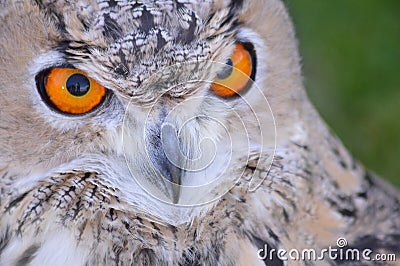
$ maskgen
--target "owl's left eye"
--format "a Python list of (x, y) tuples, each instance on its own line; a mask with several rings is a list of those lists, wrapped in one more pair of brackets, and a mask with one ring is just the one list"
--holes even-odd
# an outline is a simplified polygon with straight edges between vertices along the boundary
[(255, 75), (256, 68), (255, 55), (253, 47), (250, 43), (243, 44), (238, 42), (235, 47), (235, 48), (225, 67), (217, 75), (217, 79), (213, 82), (211, 86), (211, 90), (217, 95), (221, 97), (231, 97), (245, 92), (245, 90), (249, 87), (250, 81), (254, 79)]
[(40, 94), (47, 104), (61, 112), (66, 114), (79, 115), (87, 113), (91, 111), (101, 104), (105, 97), (106, 93), (106, 89), (96, 81), (89, 77), (85, 72), (78, 69), (70, 68), (51, 68), (38, 75), (36, 81)]

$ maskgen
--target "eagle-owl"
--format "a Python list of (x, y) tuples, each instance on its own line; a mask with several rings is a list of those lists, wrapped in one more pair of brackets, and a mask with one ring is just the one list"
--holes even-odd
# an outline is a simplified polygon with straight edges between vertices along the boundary
[(300, 63), (292, 24), (281, 0), (212, 0), (198, 1), (176, 0), (81, 0), (73, 1), (33, 0), (1, 1), (0, 8), (0, 265), (228, 265), (339, 264), (347, 261), (327, 257), (319, 261), (285, 261), (276, 254), (262, 257), (259, 252), (266, 246), (272, 249), (314, 249), (318, 252), (327, 247), (337, 247), (338, 238), (345, 238), (350, 248), (367, 247), (376, 252), (399, 252), (400, 232), (399, 193), (361, 166), (348, 152), (320, 118), (309, 102), (303, 88)]

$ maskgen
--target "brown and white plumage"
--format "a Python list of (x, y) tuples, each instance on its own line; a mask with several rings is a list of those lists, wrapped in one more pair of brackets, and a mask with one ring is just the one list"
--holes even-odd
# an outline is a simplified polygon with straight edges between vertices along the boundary
[[(397, 191), (360, 166), (325, 125), (309, 102), (303, 89), (297, 46), (289, 16), (280, 0), (210, 1), (127, 1), (87, 0), (75, 1), (27, 0), (23, 1), (0, 1), (0, 234), (0, 265), (263, 265), (264, 261), (258, 259), (256, 252), (266, 244), (276, 249), (320, 249), (335, 245), (338, 237), (345, 237), (352, 248), (369, 243), (372, 250), (400, 253), (400, 197)], [(162, 174), (153, 171), (164, 158), (158, 158), (157, 145), (148, 150), (148, 138), (161, 136), (159, 126), (166, 113), (173, 113), (170, 122), (179, 127), (192, 117), (198, 117), (189, 128), (184, 128), (178, 141), (171, 141), (187, 153), (196, 153), (203, 139), (215, 134), (217, 143), (216, 162), (207, 173), (201, 170), (190, 176), (186, 171), (182, 179), (188, 185), (211, 182), (212, 174), (223, 172), (220, 182), (203, 190), (180, 189), (178, 197), (175, 188), (162, 179)], [(95, 112), (82, 116), (67, 116), (50, 110), (37, 93), (35, 76), (43, 69), (67, 64), (83, 70), (110, 90), (109, 100)], [(225, 101), (209, 93), (209, 81), (213, 81), (221, 66), (213, 62), (225, 62), (237, 41), (251, 42), (257, 54), (257, 72), (254, 84), (242, 99)], [(225, 128), (232, 139), (229, 168), (219, 170), (227, 152), (220, 150), (227, 145), (224, 138)], [(276, 259), (265, 264), (280, 265), (280, 261)], [(241, 130), (241, 120), (249, 132)], [(268, 100), (269, 108), (259, 89)], [(326, 263), (340, 263), (326, 259)]]

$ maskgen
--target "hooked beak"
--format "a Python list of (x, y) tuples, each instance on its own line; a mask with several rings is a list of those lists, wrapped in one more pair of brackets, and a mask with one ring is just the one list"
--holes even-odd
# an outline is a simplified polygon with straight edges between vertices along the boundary
[(150, 159), (156, 169), (162, 177), (162, 181), (159, 185), (161, 190), (165, 193), (168, 198), (172, 200), (172, 203), (177, 204), (180, 197), (180, 189), (183, 171), (182, 163), (184, 158), (181, 151), (177, 134), (175, 127), (168, 123), (163, 123), (162, 125), (154, 129), (150, 130), (147, 140), (147, 146), (150, 153)]

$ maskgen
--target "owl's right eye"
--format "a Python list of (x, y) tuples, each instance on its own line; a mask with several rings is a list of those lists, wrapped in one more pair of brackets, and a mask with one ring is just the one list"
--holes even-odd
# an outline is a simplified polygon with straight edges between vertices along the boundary
[(37, 85), (40, 93), (45, 102), (50, 106), (65, 114), (80, 115), (90, 112), (102, 103), (106, 95), (106, 89), (96, 81), (91, 78), (83, 71), (72, 68), (51, 68), (39, 74), (36, 79)]

